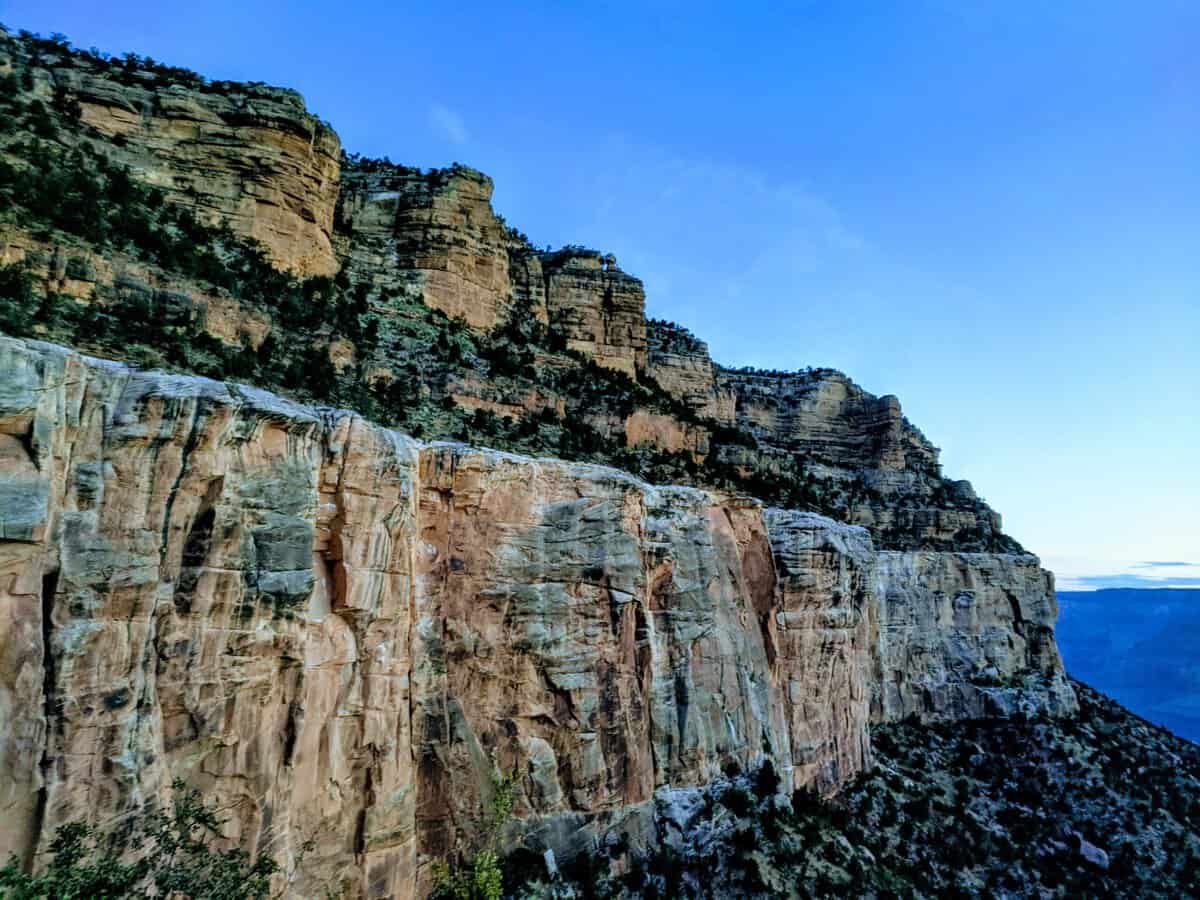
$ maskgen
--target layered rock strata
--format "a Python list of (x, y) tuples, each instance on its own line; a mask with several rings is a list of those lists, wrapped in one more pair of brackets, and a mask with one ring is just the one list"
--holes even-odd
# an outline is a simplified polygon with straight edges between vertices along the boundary
[(750, 372), (720, 370), (715, 389), (733, 391), (736, 423), (752, 431), (763, 451), (801, 456), (812, 474), (858, 486), (859, 494), (851, 498), (846, 516), (851, 522), (866, 526), (889, 546), (908, 548), (911, 544), (945, 547), (1001, 543), (1016, 544), (1003, 536), (1001, 517), (978, 498), (969, 482), (944, 480), (939, 462), (939, 450), (903, 415), (899, 400), (891, 395), (878, 397), (866, 391), (842, 373), (828, 368), (793, 372)]
[(228, 817), (226, 838), (280, 859), (291, 896), (411, 897), (423, 895), (432, 861), (470, 846), (490, 797), (493, 771), (517, 772), (516, 822), (506, 840), (571, 855), (607, 831), (648, 840), (656, 790), (708, 782), (725, 768), (770, 759), (789, 785), (831, 791), (870, 763), (868, 722), (909, 715), (948, 718), (1025, 708), (1061, 714), (1074, 704), (1054, 647), (1052, 587), (1032, 556), (876, 552), (868, 531), (807, 513), (765, 509), (749, 498), (647, 484), (613, 469), (412, 440), (345, 411), (304, 407), (252, 388), (131, 369), (44, 344), (0, 338), (0, 853), (36, 860), (60, 823), (81, 817), (109, 827), (164, 793), (176, 776), (203, 791)]
[(332, 275), (338, 268), (331, 241), (334, 210), (338, 195), (341, 148), (339, 138), (327, 124), (307, 111), (297, 92), (255, 83), (207, 83), (196, 75), (178, 78), (179, 71), (148, 67), (135, 57), (127, 57), (123, 64), (95, 58), (44, 42), (39, 46), (12, 38), (0, 29), (0, 75), (10, 73), (43, 108), (62, 110), (94, 133), (114, 161), (131, 169), (139, 179), (160, 189), (168, 201), (188, 207), (205, 223), (229, 226), (236, 234), (259, 241), (275, 264), (299, 275)]
[(755, 437), (755, 447), (725, 446), (721, 454), (749, 471), (802, 463), (804, 472), (847, 491), (846, 520), (869, 528), (878, 540), (890, 547), (1004, 545), (1017, 550), (1016, 544), (1002, 534), (1002, 518), (975, 494), (970, 482), (945, 480), (939, 462), (939, 450), (903, 414), (899, 400), (893, 395), (875, 396), (835, 369), (813, 369), (791, 372), (723, 368), (712, 361), (706, 344), (684, 329), (667, 322), (651, 321), (648, 328), (648, 374), (666, 391), (698, 415), (718, 424), (742, 429)]
[(736, 417), (736, 394), (732, 388), (718, 385), (716, 377), (717, 369), (710, 356), (707, 344), (683, 328), (668, 322), (652, 320), (647, 323), (647, 373), (668, 393), (699, 414), (724, 425), (734, 424)]
[(544, 274), (547, 311), (551, 326), (564, 336), (567, 346), (593, 359), (597, 364), (623, 372), (636, 380), (646, 367), (646, 345), (645, 294), (641, 281), (620, 269), (614, 256), (580, 248), (567, 248), (541, 258), (541, 266)]
[[(424, 171), (399, 167), (347, 172), (339, 203), (338, 218), (341, 252), (347, 271), (382, 290), (412, 290), (429, 306), (482, 331), (493, 328), (507, 320), (514, 297), (514, 279), (509, 272), (509, 248), (513, 241), (505, 224), (495, 215), (491, 205), (492, 180), (476, 170), (457, 165), (449, 169)], [(512, 274), (523, 281), (536, 280), (532, 303), (544, 320), (540, 271), (528, 273), (521, 270)]]
[[(575, 246), (543, 252), (495, 213), (490, 178), (465, 166), (423, 170), (341, 154), (337, 136), (291, 91), (255, 83), (208, 82), (198, 75), (135, 57), (110, 59), (0, 29), (0, 76), (12, 102), (0, 136), (0, 164), (21, 168), (56, 159), (46, 174), (62, 177), (77, 150), (82, 170), (105, 168), (158, 188), (166, 202), (262, 245), (270, 262), (299, 276), (331, 276), (333, 282), (308, 287), (303, 304), (271, 305), (285, 288), (271, 281), (254, 295), (206, 283), (196, 263), (172, 268), (172, 254), (139, 253), (127, 234), (58, 232), (38, 220), (48, 209), (0, 218), (0, 265), (20, 267), (44, 297), (64, 296), (119, 317), (123, 307), (154, 305), (156, 321), (167, 317), (218, 341), (226, 357), (245, 351), (238, 373), (266, 358), (287, 358), (288, 376), (271, 384), (312, 389), (304, 375), (332, 366), (330, 377), (315, 379), (325, 396), (360, 396), (401, 383), (389, 396), (455, 411), (487, 411), (537, 428), (537, 418), (549, 413), (592, 428), (612, 452), (632, 448), (671, 456), (676, 479), (705, 466), (696, 483), (743, 483), (792, 506), (804, 501), (871, 531), (877, 544), (892, 549), (1017, 550), (995, 514), (965, 483), (943, 479), (935, 447), (905, 419), (895, 397), (873, 397), (840, 373), (825, 369), (786, 373), (728, 370), (714, 364), (704, 343), (677, 326), (646, 320), (644, 286), (607, 254)], [(51, 315), (23, 334), (45, 335), (120, 355), (127, 347)], [(428, 350), (469, 345), (459, 325), (480, 339), (517, 324), (490, 345), (510, 348), (515, 365)], [(631, 402), (597, 403), (571, 388), (594, 377), (579, 368), (587, 359), (638, 383), (607, 377), (606, 398), (627, 393)], [(187, 356), (196, 372), (222, 371), (206, 354), (176, 350), (172, 365)], [(814, 490), (798, 497), (785, 486), (811, 477)], [(446, 316), (435, 324), (413, 321), (427, 307)], [(444, 417), (426, 433), (461, 433)], [(521, 356), (536, 332), (541, 342), (531, 361)], [(137, 220), (141, 209), (126, 210), (112, 221)]]

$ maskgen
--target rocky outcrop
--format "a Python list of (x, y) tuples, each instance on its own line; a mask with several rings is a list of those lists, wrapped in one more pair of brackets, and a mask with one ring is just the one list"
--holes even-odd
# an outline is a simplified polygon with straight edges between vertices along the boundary
[(872, 642), (878, 666), (871, 703), (874, 721), (894, 721), (914, 716), (924, 719), (954, 719), (1042, 712), (1058, 716), (1074, 710), (1075, 698), (1065, 676), (1052, 629), (1058, 613), (1052, 574), (1040, 568), (1032, 555), (1000, 555), (967, 553), (883, 552), (876, 556), (874, 606), (878, 633)]
[(836, 370), (820, 369), (794, 373), (769, 373), (722, 371), (720, 382), (735, 393), (738, 418), (746, 423), (756, 435), (771, 444), (801, 450), (818, 462), (837, 467), (922, 472), (937, 470), (937, 451), (903, 416), (896, 396), (874, 397)]
[[(413, 290), (428, 305), (479, 330), (491, 329), (507, 320), (515, 291), (509, 270), (509, 247), (514, 241), (491, 207), (492, 179), (463, 165), (426, 171), (382, 165), (373, 169), (351, 168), (346, 173), (338, 212), (338, 226), (348, 273), (382, 291)], [(540, 273), (516, 272), (524, 284), (530, 277), (540, 280)], [(533, 301), (544, 320), (546, 312)]]
[(717, 384), (716, 376), (717, 368), (710, 357), (707, 344), (682, 327), (660, 320), (648, 320), (647, 325), (647, 373), (670, 395), (701, 416), (726, 425), (732, 424), (735, 420), (736, 395), (732, 388)]
[(912, 482), (914, 476), (938, 474), (938, 450), (902, 415), (899, 402), (894, 396), (875, 397), (840, 372), (830, 369), (781, 372), (722, 368), (713, 363), (705, 343), (674, 323), (651, 320), (648, 327), (648, 373), (672, 396), (698, 414), (724, 425), (736, 424), (745, 427), (765, 447), (801, 454), (814, 465), (834, 470), (875, 471), (874, 483), (892, 488)]
[(236, 234), (259, 241), (276, 265), (302, 275), (331, 275), (338, 269), (331, 242), (334, 209), (338, 194), (340, 142), (330, 127), (307, 111), (297, 92), (260, 84), (226, 83), (211, 85), (192, 73), (152, 66), (132, 57), (117, 65), (43, 41), (38, 44), (11, 38), (0, 29), (0, 71), (9, 71), (28, 88), (28, 95), (80, 122), (116, 163), (127, 167), (138, 179), (161, 190), (168, 201), (189, 207), (202, 222), (228, 225)]
[(537, 252), (522, 235), (510, 229), (491, 207), (492, 180), (482, 173), (458, 164), (446, 169), (417, 170), (381, 161), (355, 161), (345, 170), (338, 214), (339, 249), (348, 276), (384, 294), (406, 293), (480, 332), (506, 324), (515, 309), (549, 326), (567, 347), (606, 367), (619, 370), (636, 380), (646, 367), (645, 295), (640, 281), (618, 269), (614, 257), (574, 246), (555, 252)]
[(846, 520), (869, 528), (879, 544), (894, 549), (931, 546), (940, 549), (1001, 549), (1020, 552), (1020, 546), (1002, 533), (1001, 517), (979, 498), (968, 481), (948, 481), (942, 476), (938, 449), (903, 414), (897, 397), (872, 395), (839, 371), (828, 369), (780, 372), (721, 369), (716, 373), (714, 391), (729, 390), (734, 394), (734, 422), (754, 434), (758, 451), (739, 451), (738, 463), (753, 467), (769, 466), (772, 458), (802, 459), (805, 472), (844, 489)]
[(581, 248), (568, 247), (542, 258), (547, 312), (551, 326), (564, 336), (568, 347), (584, 354), (600, 365), (623, 372), (635, 379), (646, 366), (646, 345), (645, 294), (641, 281), (619, 269), (613, 256)]
[(339, 248), (349, 277), (382, 293), (409, 293), (453, 319), (460, 319), (473, 329), (484, 332), (506, 323), (515, 308), (549, 326), (569, 348), (636, 380), (646, 367), (645, 295), (640, 281), (619, 269), (613, 256), (573, 246), (553, 253), (537, 251), (493, 211), (491, 179), (477, 171), (457, 164), (447, 169), (418, 170), (379, 161), (355, 161), (344, 173), (338, 216)]
[(706, 783), (731, 764), (747, 768), (769, 758), (787, 785), (832, 791), (871, 761), (867, 722), (910, 714), (949, 718), (1013, 708), (1006, 696), (1059, 713), (1071, 707), (1053, 643), (1051, 586), (1032, 557), (876, 553), (866, 530), (693, 488), (654, 487), (613, 469), (412, 440), (343, 411), (304, 407), (252, 388), (130, 369), (39, 343), (0, 339), (0, 653), (0, 850), (35, 859), (60, 823), (81, 817), (107, 825), (158, 797), (176, 776), (203, 791), (227, 816), (226, 837), (282, 860), (290, 896), (419, 897), (432, 861), (468, 844), (490, 796), (493, 770), (518, 772), (516, 823), (507, 840), (570, 857), (604, 832), (651, 834), (656, 790)]
[[(847, 521), (867, 527), (884, 546), (900, 549), (923, 545), (944, 548), (1020, 550), (1002, 534), (1000, 517), (976, 496), (969, 482), (944, 480), (938, 460), (939, 450), (904, 417), (897, 397), (871, 395), (841, 372), (825, 368), (786, 372), (723, 368), (712, 363), (706, 343), (673, 323), (651, 320), (648, 324), (647, 372), (657, 385), (703, 420), (714, 433), (726, 432), (710, 442), (724, 460), (746, 471), (791, 471), (796, 479), (811, 478), (842, 495), (836, 504)], [(731, 444), (726, 436), (736, 429), (754, 439)]]
[(597, 422), (591, 419), (602, 433), (613, 433), (619, 429), (623, 431), (625, 444), (630, 447), (652, 446), (670, 453), (686, 453), (694, 458), (703, 459), (709, 449), (708, 432), (703, 428), (690, 423), (683, 422), (671, 415), (644, 409), (636, 409), (620, 423)]
[(484, 174), (457, 164), (447, 169), (417, 170), (381, 161), (355, 161), (345, 170), (338, 214), (339, 247), (348, 276), (383, 293), (406, 293), (480, 332), (504, 325), (515, 309), (549, 326), (568, 348), (636, 380), (646, 367), (645, 295), (640, 281), (619, 269), (613, 256), (574, 246), (554, 252), (540, 252), (504, 223), (491, 207), (492, 181)]

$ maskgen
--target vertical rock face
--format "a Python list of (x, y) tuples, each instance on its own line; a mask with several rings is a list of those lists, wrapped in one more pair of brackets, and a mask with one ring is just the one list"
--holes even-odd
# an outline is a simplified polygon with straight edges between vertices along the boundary
[(513, 243), (507, 228), (491, 209), (492, 181), (485, 174), (457, 164), (453, 168), (423, 171), (394, 166), (380, 167), (374, 171), (347, 171), (339, 209), (339, 230), (345, 235), (343, 250), (350, 272), (385, 289), (410, 284), (428, 305), (481, 331), (492, 328), (506, 320), (514, 292), (509, 270), (509, 246)]
[(790, 737), (795, 789), (813, 784), (823, 792), (833, 791), (847, 779), (870, 765), (870, 753), (867, 728), (871, 687), (870, 606), (875, 585), (872, 580), (874, 557), (869, 535), (863, 528), (840, 525), (807, 512), (767, 510), (772, 552), (778, 568), (779, 604), (771, 623), (780, 678), (780, 695)]
[(491, 207), (492, 179), (462, 165), (425, 171), (378, 162), (360, 162), (345, 171), (338, 213), (339, 249), (351, 277), (385, 290), (409, 290), (428, 305), (483, 331), (504, 324), (516, 306), (556, 330), (568, 347), (636, 379), (646, 368), (647, 328), (644, 313), (645, 297), (641, 282), (618, 268), (613, 257), (574, 246), (543, 254), (504, 224)]
[(568, 346), (592, 358), (600, 365), (621, 371), (636, 379), (646, 365), (646, 340), (645, 296), (641, 281), (620, 270), (612, 256), (578, 248), (568, 248), (543, 257), (541, 262), (546, 284), (546, 303), (550, 324), (564, 336)]
[(425, 549), (418, 615), (427, 615), (441, 639), (421, 687), (419, 769), (442, 804), (422, 822), (422, 852), (440, 856), (453, 847), (455, 826), (481, 807), (493, 759), (501, 768), (529, 772), (522, 798), (549, 842), (582, 851), (594, 829), (649, 801), (655, 788), (666, 783), (695, 783), (716, 774), (730, 760), (745, 765), (779, 746), (780, 736), (772, 716), (770, 673), (742, 559), (744, 548), (762, 548), (762, 530), (740, 541), (722, 504), (706, 493), (684, 488), (654, 489), (612, 470), (539, 463), (482, 452), (435, 447), (422, 457), (422, 538)]
[(331, 275), (338, 269), (331, 242), (334, 209), (338, 194), (340, 142), (331, 128), (307, 111), (299, 93), (259, 84), (208, 83), (192, 73), (167, 76), (134, 60), (120, 67), (44, 44), (39, 50), (0, 31), (0, 70), (8, 66), (47, 107), (64, 101), (78, 103), (77, 119), (107, 146), (104, 151), (142, 180), (162, 190), (168, 201), (190, 207), (202, 222), (227, 225), (237, 233), (260, 242), (275, 263), (300, 275)]
[(685, 329), (664, 321), (650, 320), (647, 324), (647, 365), (650, 376), (671, 395), (701, 415), (723, 424), (734, 423), (736, 396), (732, 389), (717, 385), (716, 368), (709, 354), (708, 345)]
[[(226, 835), (253, 850), (268, 850), (290, 865), (308, 837), (321, 837), (297, 873), (292, 893), (310, 897), (343, 880), (355, 887), (382, 867), (387, 885), (376, 897), (411, 891), (413, 838), (405, 714), (410, 592), (406, 478), (415, 460), (402, 437), (361, 427), (361, 421), (344, 417), (335, 422), (252, 389), (229, 389), (200, 379), (146, 376), (43, 348), (31, 352), (3, 341), (4, 418), (22, 435), (31, 466), (42, 475), (3, 503), (4, 534), (32, 498), (43, 519), (4, 545), (4, 607), (25, 630), (5, 637), (5, 650), (22, 664), (4, 667), (0, 695), (16, 712), (1, 752), (16, 764), (4, 779), (6, 847), (27, 854), (41, 846), (61, 821), (84, 818), (108, 822), (163, 796), (170, 779), (181, 776), (228, 810)], [(40, 749), (22, 737), (41, 734)]]
[(556, 332), (569, 348), (636, 379), (646, 368), (647, 331), (642, 282), (619, 269), (613, 257), (575, 246), (545, 253), (535, 250), (522, 235), (509, 229), (491, 206), (493, 183), (486, 175), (461, 165), (425, 171), (374, 161), (360, 161), (345, 171), (338, 213), (339, 251), (351, 277), (386, 291), (407, 291), (448, 316), (464, 320), (474, 330), (489, 330), (505, 323), (514, 308), (524, 310)]
[(769, 374), (722, 372), (722, 382), (735, 392), (738, 417), (769, 443), (800, 449), (832, 465), (899, 471), (925, 471), (937, 468), (937, 454), (921, 434), (902, 417), (899, 401), (893, 396), (874, 397), (841, 373), (833, 370), (814, 370), (810, 372)]
[(1072, 705), (1054, 646), (1051, 585), (1032, 557), (876, 552), (866, 530), (690, 488), (653, 487), (613, 469), (414, 441), (345, 412), (303, 407), (254, 389), (100, 363), (53, 346), (0, 338), (0, 789), (0, 852), (36, 858), (61, 822), (84, 817), (104, 826), (156, 799), (177, 776), (203, 791), (228, 816), (227, 837), (284, 862), (289, 896), (420, 897), (432, 860), (471, 845), (496, 769), (517, 772), (516, 823), (506, 839), (571, 855), (609, 829), (643, 840), (654, 793), (662, 785), (701, 785), (727, 766), (771, 759), (788, 783), (829, 792), (870, 763), (868, 721), (909, 715), (950, 718), (1034, 705), (1059, 713)]
[(969, 482), (943, 480), (936, 447), (903, 415), (897, 397), (871, 395), (839, 371), (822, 369), (793, 372), (762, 372), (721, 369), (716, 375), (716, 390), (726, 389), (734, 393), (735, 422), (753, 432), (761, 450), (740, 460), (743, 465), (762, 466), (762, 458), (783, 455), (803, 459), (807, 471), (846, 485), (850, 493), (846, 516), (850, 522), (868, 527), (883, 546), (897, 549), (931, 545), (940, 549), (973, 548), (1021, 550), (1016, 543), (1002, 534), (1000, 516), (977, 497)]
[(875, 720), (897, 720), (910, 716), (949, 719), (1011, 714), (1018, 710), (1062, 715), (1075, 709), (1074, 693), (1067, 683), (1052, 630), (1057, 614), (1052, 575), (1041, 568), (1033, 555), (911, 552), (884, 552), (877, 556), (875, 605), (878, 634), (873, 643), (878, 665), (871, 711)]

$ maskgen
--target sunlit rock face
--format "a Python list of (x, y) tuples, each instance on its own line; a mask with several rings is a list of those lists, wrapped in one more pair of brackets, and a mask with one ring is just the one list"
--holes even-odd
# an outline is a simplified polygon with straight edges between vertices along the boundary
[(37, 52), (28, 43), (0, 31), (0, 69), (19, 73), (29, 97), (53, 108), (58, 97), (68, 96), (78, 103), (77, 118), (104, 145), (106, 154), (138, 179), (161, 190), (168, 201), (188, 207), (202, 223), (227, 225), (235, 234), (258, 241), (275, 264), (298, 275), (331, 275), (338, 269), (331, 241), (334, 209), (338, 197), (341, 145), (331, 127), (309, 112), (297, 92), (256, 83), (204, 83), (200, 78), (168, 78), (133, 62), (120, 66), (97, 62), (79, 54)]
[(409, 292), (427, 305), (480, 331), (493, 328), (507, 320), (517, 283), (536, 293), (533, 304), (544, 321), (540, 268), (528, 273), (520, 258), (515, 271), (510, 273), (510, 247), (516, 252), (515, 242), (491, 205), (493, 182), (485, 174), (460, 165), (425, 171), (394, 166), (378, 171), (346, 170), (338, 210), (338, 244), (348, 275), (388, 292)]
[(766, 512), (777, 579), (778, 601), (770, 621), (780, 681), (780, 697), (791, 742), (794, 788), (813, 786), (825, 793), (835, 790), (842, 782), (870, 765), (868, 730), (871, 669), (871, 606), (875, 587), (873, 580), (874, 552), (866, 529), (839, 524), (810, 513), (771, 509)]
[(497, 215), (492, 206), (493, 181), (484, 174), (459, 164), (445, 169), (419, 170), (392, 165), (361, 163), (344, 171), (337, 217), (337, 246), (348, 275), (388, 293), (409, 295), (480, 332), (506, 324), (514, 308), (524, 310), (557, 333), (568, 348), (636, 380), (646, 370), (647, 333), (642, 282), (621, 270), (613, 257), (575, 246), (555, 252), (539, 252)]
[(493, 771), (517, 772), (516, 822), (506, 839), (571, 855), (611, 829), (643, 839), (657, 789), (706, 783), (727, 768), (771, 760), (788, 785), (830, 792), (870, 764), (868, 721), (916, 714), (943, 717), (1004, 713), (1028, 703), (1059, 713), (1072, 706), (1053, 642), (1051, 585), (1032, 557), (877, 552), (866, 529), (692, 488), (654, 487), (614, 469), (413, 440), (344, 411), (305, 407), (253, 388), (130, 369), (45, 344), (0, 338), (0, 848), (30, 860), (45, 851), (57, 825), (79, 817), (105, 826), (165, 794), (180, 777), (224, 810), (227, 838), (280, 859), (291, 896), (422, 897), (432, 861), (469, 844), (490, 796)]
[(546, 306), (550, 324), (564, 336), (568, 347), (584, 354), (600, 365), (621, 371), (635, 379), (646, 366), (646, 347), (645, 293), (641, 281), (619, 269), (614, 257), (590, 250), (568, 247), (555, 253), (542, 255), (541, 266), (545, 281)]

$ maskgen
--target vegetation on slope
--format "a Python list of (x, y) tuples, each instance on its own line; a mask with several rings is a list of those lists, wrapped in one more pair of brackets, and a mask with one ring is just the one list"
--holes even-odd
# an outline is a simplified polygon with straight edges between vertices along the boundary
[[(301, 280), (273, 268), (259, 247), (206, 223), (137, 179), (121, 162), (124, 138), (104, 135), (82, 121), (78, 101), (60, 88), (49, 100), (37, 65), (79, 65), (121, 83), (218, 92), (235, 87), (133, 55), (117, 58), (73, 48), (60, 36), (45, 39), (22, 32), (22, 51), (0, 89), (0, 228), (11, 227), (54, 248), (44, 260), (35, 251), (20, 265), (0, 269), (0, 331), (15, 336), (44, 338), (131, 363), (249, 383), (324, 404), (342, 405), (422, 438), (460, 440), (521, 452), (610, 464), (656, 482), (688, 483), (746, 492), (774, 505), (813, 509), (844, 520), (856, 504), (879, 504), (880, 498), (859, 474), (831, 477), (805, 452), (762, 446), (749, 431), (703, 418), (647, 377), (635, 381), (566, 349), (562, 336), (539, 322), (518, 302), (509, 321), (482, 335), (424, 305), (418, 294), (353, 282), (347, 274)], [(672, 452), (628, 444), (622, 423), (637, 408), (661, 413), (703, 436), (708, 452)], [(245, 315), (261, 314), (270, 332), (263, 342), (218, 340), (206, 327), (193, 293), (233, 299)], [(87, 280), (94, 253), (122, 273), (84, 304), (35, 274), (65, 264), (65, 277)], [(1020, 550), (1014, 541), (993, 530), (962, 531), (942, 549)], [(483, 379), (504, 399), (501, 415), (460, 402), (458, 387)], [(915, 543), (916, 515), (876, 534), (883, 547), (905, 547)], [(410, 170), (392, 163), (349, 155), (344, 160), (347, 171)], [(335, 366), (329, 348), (341, 344), (353, 346), (352, 361)], [(521, 252), (537, 252), (519, 232), (508, 230)], [(913, 508), (929, 505), (930, 497), (913, 496)], [(954, 507), (953, 495), (943, 492), (936, 501)], [(518, 400), (537, 396), (524, 410)]]
[(221, 838), (219, 818), (196, 791), (187, 791), (181, 782), (176, 782), (172, 813), (153, 810), (107, 836), (78, 821), (60, 826), (49, 848), (48, 859), (37, 874), (26, 873), (14, 858), (0, 870), (0, 900), (85, 900), (107, 898), (175, 897), (196, 900), (262, 900), (270, 895), (270, 883), (279, 866), (265, 853), (252, 860), (243, 848), (218, 849), (213, 845)]
[[(604, 897), (1120, 897), (1200, 897), (1200, 748), (1148, 723), (1078, 682), (1080, 713), (1071, 719), (1016, 719), (924, 725), (911, 721), (873, 729), (875, 767), (829, 803), (799, 793), (789, 805), (773, 795), (777, 780), (769, 768), (716, 785), (705, 792), (703, 813), (680, 842), (669, 840), (621, 877), (610, 877), (603, 857), (577, 861), (561, 882), (536, 884), (509, 882), (513, 896)], [(520, 859), (509, 871), (529, 873), (532, 861)]]
[[(317, 402), (349, 406), (369, 417), (429, 439), (457, 439), (513, 450), (601, 462), (626, 468), (652, 480), (694, 482), (749, 491), (773, 503), (820, 508), (835, 515), (844, 505), (843, 490), (805, 476), (802, 463), (783, 464), (778, 472), (744, 472), (714, 454), (700, 463), (689, 454), (626, 446), (623, 434), (602, 434), (582, 414), (624, 417), (641, 406), (714, 431), (731, 446), (754, 446), (750, 434), (703, 421), (650, 380), (642, 384), (564, 348), (560, 339), (522, 307), (491, 333), (479, 334), (415, 299), (398, 294), (380, 296), (346, 277), (297, 279), (272, 267), (259, 248), (223, 229), (200, 224), (188, 210), (166, 203), (161, 193), (138, 182), (106, 156), (102, 143), (88, 138), (77, 118), (50, 117), (44, 105), (8, 94), (0, 139), (9, 158), (0, 157), (0, 220), (62, 245), (122, 254), (266, 313), (276, 325), (259, 348), (222, 343), (205, 331), (186, 295), (125, 279), (102, 302), (85, 304), (40, 286), (24, 266), (0, 267), (0, 330), (14, 336), (43, 338), (138, 364), (251, 383)], [(563, 416), (550, 409), (518, 419), (459, 407), (449, 395), (452, 380), (477, 374), (571, 399)], [(359, 365), (340, 373), (329, 358), (328, 346), (339, 339), (353, 342)], [(379, 348), (390, 364), (391, 379), (369, 381), (363, 368)]]

